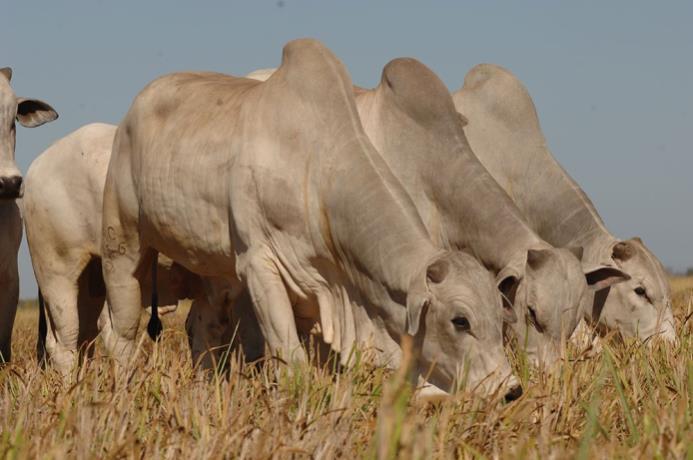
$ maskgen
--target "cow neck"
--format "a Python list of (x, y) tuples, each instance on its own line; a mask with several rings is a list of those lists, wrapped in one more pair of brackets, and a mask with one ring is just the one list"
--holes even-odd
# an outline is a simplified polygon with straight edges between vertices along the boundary
[(619, 241), (613, 236), (607, 232), (591, 230), (580, 234), (572, 241), (567, 245), (572, 246), (580, 246), (584, 248), (584, 253), (582, 261), (586, 264), (613, 264), (611, 257), (613, 246)]
[(309, 137), (301, 138), (297, 151), (306, 162), (305, 203), (312, 239), (320, 255), (331, 259), (335, 265), (346, 272), (353, 283), (376, 305), (384, 305), (381, 286), (389, 293), (406, 293), (418, 269), (437, 252), (410, 198), (382, 159), (377, 154), (364, 132), (355, 104), (350, 80), (333, 63), (324, 66), (323, 77), (330, 74), (332, 78), (301, 80), (288, 76), (282, 66), (265, 84), (268, 91), (278, 91), (265, 94), (265, 99), (271, 101), (275, 93), (278, 99), (285, 93), (285, 86), (275, 86), (286, 77), (297, 87), (296, 107), (302, 107), (309, 101), (312, 108), (300, 117), (291, 114), (291, 129), (285, 133), (287, 139), (296, 139), (295, 132), (304, 129), (307, 123), (311, 126)]
[(354, 282), (375, 306), (381, 306), (388, 303), (381, 286), (387, 291), (387, 296), (402, 305), (407, 305), (405, 299), (398, 298), (407, 293), (414, 277), (424, 270), (424, 264), (441, 252), (433, 245), (412, 201), (402, 186), (372, 146), (363, 133), (349, 138), (327, 150), (327, 154), (318, 159), (320, 166), (314, 171), (322, 180), (321, 206), (323, 210), (320, 215), (327, 218), (313, 226), (320, 228), (321, 238), (325, 246)]
[(529, 197), (537, 194), (535, 187), (548, 183), (551, 188), (550, 193), (546, 193), (542, 200), (527, 198), (518, 201), (528, 203), (524, 211), (532, 225), (545, 240), (557, 247), (582, 246), (585, 250), (585, 261), (602, 262), (603, 254), (616, 240), (606, 227), (591, 201), (584, 192), (565, 171), (549, 151), (542, 138), (534, 153), (526, 156), (532, 160), (533, 165), (529, 170), (534, 171), (523, 178), (521, 187), (513, 186), (517, 193), (527, 193)]
[[(357, 95), (357, 104), (366, 132), (374, 143), (377, 150), (394, 173), (403, 183), (405, 188), (415, 194), (414, 200), (421, 214), (426, 216), (424, 222), (433, 240), (441, 247), (455, 249), (469, 249), (487, 267), (497, 272), (528, 248), (549, 247), (525, 222), (519, 210), (505, 192), (471, 152), (460, 125), (449, 124), (438, 132), (420, 125), (380, 95), (377, 89)], [(400, 141), (399, 133), (408, 133), (405, 142)], [(425, 213), (424, 209), (434, 209)], [(425, 192), (417, 194), (418, 189)]]
[(453, 98), (459, 111), (469, 118), (470, 122), (465, 131), (474, 152), (482, 164), (501, 185), (511, 197), (532, 229), (547, 242), (555, 247), (583, 246), (587, 260), (598, 261), (603, 250), (614, 238), (605, 227), (602, 220), (591, 201), (573, 179), (568, 175), (549, 150), (534, 111), (527, 113), (518, 125), (505, 122), (472, 97), (467, 98), (463, 88)]

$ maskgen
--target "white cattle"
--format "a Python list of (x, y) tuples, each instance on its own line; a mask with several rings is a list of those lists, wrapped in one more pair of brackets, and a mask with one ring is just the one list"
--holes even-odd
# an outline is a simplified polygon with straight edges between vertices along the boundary
[(24, 127), (36, 127), (56, 119), (58, 115), (48, 104), (35, 99), (17, 98), (10, 85), (12, 74), (11, 68), (0, 68), (0, 75), (0, 363), (11, 360), (11, 339), (19, 292), (19, 279), (17, 257), (22, 234), (22, 219), (17, 199), (22, 197), (22, 176), (15, 162), (16, 120)]
[(417, 344), (416, 372), (447, 391), (466, 368), (468, 384), (493, 391), (504, 379), (517, 386), (502, 348), (503, 306), (490, 274), (474, 258), (464, 253), (437, 249), (431, 240), (412, 201), (364, 134), (354, 102), (352, 84), (341, 62), (315, 40), (297, 40), (285, 45), (281, 67), (265, 83), (213, 73), (180, 73), (162, 77), (149, 84), (136, 98), (117, 132), (104, 192), (102, 256), (113, 334), (106, 343), (112, 354), (124, 362), (134, 351), (141, 302), (140, 281), (155, 252), (162, 252), (202, 276), (218, 276), (248, 288), (261, 329), (272, 353), (291, 360), (306, 359), (296, 329), (319, 328), (324, 339), (345, 361), (354, 344), (374, 343), (381, 350), (380, 357), (388, 365), (398, 365), (401, 352), (398, 344), (404, 333), (413, 335)]
[[(33, 161), (26, 176), (26, 191), (23, 202), (25, 227), (34, 270), (40, 291), (41, 324), (38, 343), (39, 361), (46, 355), (60, 372), (68, 373), (74, 365), (78, 351), (90, 343), (96, 336), (100, 328), (109, 328), (108, 316), (104, 314), (97, 325), (105, 299), (105, 289), (101, 271), (101, 222), (103, 190), (116, 126), (94, 123), (83, 127), (57, 141)], [(161, 257), (157, 271), (159, 303), (172, 304), (162, 310), (171, 310), (178, 298), (189, 296), (189, 280), (186, 271)], [(150, 278), (146, 276), (143, 303), (148, 306), (151, 295)], [(45, 303), (47, 318), (43, 309)]]
[(583, 264), (609, 264), (630, 276), (628, 281), (596, 292), (594, 300), (584, 312), (584, 317), (594, 324), (599, 324), (618, 331), (625, 335), (645, 339), (656, 336), (675, 341), (675, 329), (671, 306), (671, 293), (665, 272), (660, 262), (645, 246), (639, 238), (619, 240), (607, 230), (595, 207), (581, 188), (556, 161), (547, 146), (532, 99), (524, 86), (512, 73), (498, 66), (483, 64), (475, 67), (466, 75), (463, 87), (453, 95), (456, 107), (469, 121), (465, 131), (475, 154), (518, 206), (529, 225), (545, 240), (557, 246), (577, 245), (584, 248)]

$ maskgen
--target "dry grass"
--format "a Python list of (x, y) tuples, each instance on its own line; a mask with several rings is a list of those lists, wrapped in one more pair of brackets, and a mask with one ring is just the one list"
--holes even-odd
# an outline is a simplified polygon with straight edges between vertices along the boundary
[(19, 311), (15, 330), (14, 363), (0, 370), (0, 454), (4, 458), (110, 458), (117, 457), (216, 458), (401, 457), (405, 458), (474, 457), (511, 458), (693, 458), (693, 343), (691, 339), (693, 303), (693, 279), (673, 279), (675, 310), (681, 340), (677, 346), (657, 346), (651, 349), (635, 343), (609, 342), (598, 355), (572, 350), (559, 372), (553, 375), (536, 375), (514, 360), (526, 390), (524, 397), (509, 405), (496, 398), (481, 400), (462, 393), (440, 403), (412, 403), (404, 372), (394, 373), (362, 363), (341, 374), (311, 367), (289, 369), (272, 362), (260, 369), (235, 364), (229, 378), (199, 376), (191, 368), (183, 326), (184, 311), (166, 318), (167, 331), (159, 346), (142, 340), (146, 357), (136, 369), (117, 378), (111, 361), (98, 355), (73, 384), (63, 384), (53, 372), (39, 370), (35, 362), (36, 310), (26, 306)]

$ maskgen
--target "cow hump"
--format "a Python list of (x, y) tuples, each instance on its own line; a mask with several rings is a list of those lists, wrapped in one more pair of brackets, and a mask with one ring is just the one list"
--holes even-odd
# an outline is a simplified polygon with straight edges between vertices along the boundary
[[(534, 128), (538, 127), (538, 119), (533, 101), (526, 88), (518, 78), (511, 72), (500, 66), (492, 64), (479, 64), (470, 70), (465, 77), (461, 94), (469, 93), (489, 110), (512, 126), (523, 125), (531, 123)], [(465, 114), (464, 100), (463, 98), (461, 111)]]
[(419, 122), (423, 124), (434, 124), (446, 120), (459, 120), (452, 98), (447, 88), (437, 75), (421, 62), (411, 58), (399, 58), (391, 61), (384, 68), (379, 89), (386, 92), (394, 98), (399, 107)]
[(312, 39), (298, 39), (287, 43), (283, 49), (282, 64), (276, 73), (302, 96), (324, 104), (334, 104), (336, 98), (345, 101), (355, 109), (355, 105), (352, 93), (352, 82), (342, 62), (326, 47), (319, 41)]

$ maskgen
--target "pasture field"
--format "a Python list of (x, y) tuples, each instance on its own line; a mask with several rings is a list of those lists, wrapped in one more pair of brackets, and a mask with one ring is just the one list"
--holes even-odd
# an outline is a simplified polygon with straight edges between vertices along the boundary
[(602, 341), (602, 351), (570, 349), (558, 372), (549, 376), (526, 368), (520, 355), (512, 358), (526, 393), (518, 400), (507, 405), (498, 397), (481, 400), (461, 391), (446, 401), (413, 401), (402, 372), (389, 371), (358, 361), (352, 369), (339, 373), (309, 365), (289, 369), (275, 361), (258, 368), (233, 361), (229, 376), (201, 374), (192, 370), (184, 327), (186, 310), (164, 317), (166, 332), (158, 346), (142, 336), (143, 357), (128, 373), (117, 373), (113, 363), (97, 350), (95, 357), (70, 383), (63, 383), (54, 372), (39, 370), (35, 358), (37, 309), (29, 305), (19, 309), (14, 334), (14, 362), (0, 370), (0, 457), (5, 458), (366, 458), (693, 458), (693, 318), (693, 278), (672, 279), (679, 343), (675, 346), (657, 344), (652, 348), (611, 338)]

